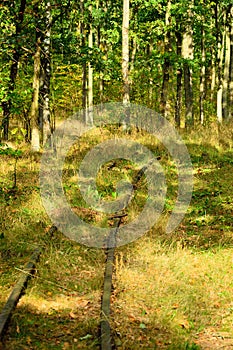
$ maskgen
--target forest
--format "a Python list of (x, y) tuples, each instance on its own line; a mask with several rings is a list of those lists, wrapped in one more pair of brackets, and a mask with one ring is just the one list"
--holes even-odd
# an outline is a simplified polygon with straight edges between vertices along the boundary
[[(233, 151), (233, 5), (231, 0), (176, 0), (125, 0), (121, 1), (101, 0), (0, 0), (0, 327), (0, 350), (27, 349), (102, 349), (167, 349), (172, 350), (233, 349), (233, 304), (232, 300), (233, 212), (232, 195)], [(29, 280), (12, 311), (6, 327), (2, 327), (2, 310), (21, 274), (28, 275)], [(114, 249), (109, 316), (101, 310), (109, 247)], [(109, 246), (100, 234), (113, 231), (122, 232), (122, 240)], [(72, 221), (71, 233), (67, 234), (63, 229), (70, 219), (70, 211), (83, 222), (74, 235), (76, 220)], [(111, 330), (111, 344), (103, 345), (102, 325), (104, 319)], [(26, 265), (36, 250), (40, 256), (33, 271), (27, 272)], [(153, 204), (159, 214), (151, 225), (142, 229), (143, 222), (152, 222)], [(176, 214), (179, 218), (168, 232), (167, 227)], [(106, 208), (115, 208), (110, 215)], [(87, 227), (93, 228), (82, 236)]]
[[(13, 2), (3, 1), (1, 5), (1, 109), (2, 119), (1, 138), (6, 140), (11, 136), (12, 126), (18, 127), (19, 131), (29, 142), (36, 132), (42, 135), (54, 130), (56, 119), (63, 118), (81, 108), (111, 101), (120, 101), (124, 98), (129, 99), (133, 103), (144, 105), (157, 111), (180, 127), (218, 123), (231, 120), (232, 114), (233, 88), (232, 49), (232, 1), (205, 1), (201, 2), (169, 1), (135, 1), (130, 4), (117, 2), (36, 1), (28, 2), (26, 0)], [(129, 97), (124, 97), (123, 86), (127, 86)]]

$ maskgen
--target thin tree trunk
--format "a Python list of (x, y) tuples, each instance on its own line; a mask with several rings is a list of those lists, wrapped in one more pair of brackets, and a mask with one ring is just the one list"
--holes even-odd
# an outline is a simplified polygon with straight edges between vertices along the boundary
[(201, 60), (200, 79), (200, 91), (199, 104), (200, 118), (200, 122), (203, 126), (204, 122), (204, 109), (205, 91), (205, 76), (206, 72), (205, 65), (206, 58), (205, 49), (205, 33), (202, 25), (201, 34), (201, 53), (202, 57)]
[(214, 54), (212, 54), (213, 58), (212, 57), (211, 68), (211, 93), (210, 98), (212, 103), (214, 102), (215, 96), (216, 80), (216, 65), (215, 61)]
[(166, 14), (165, 17), (166, 33), (164, 39), (164, 54), (163, 75), (163, 79), (161, 97), (161, 112), (164, 117), (168, 117), (170, 107), (169, 104), (168, 91), (169, 93), (169, 86), (170, 66), (170, 60), (169, 56), (171, 49), (171, 36), (170, 29), (168, 29), (170, 24), (171, 8), (171, 0), (169, 0), (167, 4)]
[(220, 124), (222, 123), (223, 117), (223, 108), (222, 104), (223, 96), (223, 80), (222, 75), (223, 63), (224, 55), (225, 37), (225, 33), (223, 33), (221, 43), (219, 40), (218, 45), (218, 66), (217, 85), (218, 86), (217, 93), (217, 119)]
[(132, 52), (130, 62), (130, 71), (132, 72), (134, 68), (135, 58), (137, 50), (137, 43), (135, 38), (133, 38), (132, 41)]
[(228, 94), (229, 80), (229, 76), (230, 70), (229, 72), (230, 62), (230, 39), (228, 30), (226, 28), (226, 45), (224, 65), (223, 80), (223, 85), (222, 100), (223, 118), (223, 119), (227, 119), (228, 117)]
[(128, 104), (130, 101), (130, 96), (129, 75), (129, 0), (123, 0), (123, 13), (122, 34), (122, 66), (123, 86), (123, 104)]
[(40, 135), (39, 122), (38, 124), (39, 118), (38, 114), (39, 106), (39, 97), (40, 75), (40, 53), (41, 51), (40, 46), (41, 42), (39, 37), (37, 41), (36, 51), (34, 57), (34, 65), (33, 86), (33, 96), (30, 115), (31, 119), (31, 148), (33, 152), (38, 152), (40, 148)]
[(192, 78), (192, 71), (187, 62), (185, 62), (184, 65), (184, 78), (185, 98), (185, 106), (186, 110), (185, 111), (185, 115), (186, 125), (192, 126), (194, 124), (193, 115), (193, 97)]
[[(177, 70), (176, 85), (176, 96), (175, 115), (175, 123), (177, 127), (180, 127), (181, 125), (181, 112), (182, 92), (182, 69), (180, 64)], [(182, 52), (182, 36), (179, 30), (178, 29), (176, 33), (177, 49), (177, 55), (178, 59), (181, 58)]]
[[(93, 125), (93, 68), (91, 62), (89, 62), (88, 65), (88, 123), (91, 125)], [(88, 45), (91, 50), (93, 47), (93, 37), (92, 24), (92, 20), (91, 19), (90, 24), (88, 40)], [(89, 6), (89, 10), (92, 17), (92, 6)]]
[(149, 71), (149, 91), (148, 98), (149, 106), (152, 107), (153, 101), (153, 77), (152, 75), (153, 73), (151, 59), (153, 47), (153, 43), (151, 39), (150, 42), (148, 46), (148, 55), (150, 60)]
[(100, 97), (100, 101), (101, 109), (103, 108), (104, 96), (104, 85), (103, 72), (100, 72), (99, 88)]
[(226, 23), (225, 34), (225, 53), (224, 62), (223, 81), (223, 92), (222, 97), (223, 119), (225, 119), (225, 120), (229, 118), (229, 92), (230, 72), (230, 48), (231, 48), (229, 27), (228, 23)]
[(43, 74), (43, 81), (41, 89), (40, 88), (42, 107), (41, 114), (42, 120), (40, 121), (42, 129), (42, 140), (44, 145), (49, 137), (50, 137), (52, 132), (51, 127), (50, 104), (50, 90), (51, 68), (51, 59), (50, 55), (51, 37), (51, 27), (52, 23), (51, 10), (51, 6), (50, 1), (46, 1), (45, 18), (45, 30), (42, 44), (43, 52), (43, 58), (41, 62)]
[[(87, 121), (87, 69), (86, 62), (87, 61), (83, 60), (82, 67), (82, 103), (83, 117), (83, 121), (86, 125)], [(81, 47), (84, 47), (86, 42), (85, 26), (84, 21), (84, 1), (82, 0), (80, 2), (81, 21), (80, 25)]]
[[(229, 80), (229, 118), (232, 118), (233, 116), (233, 25), (231, 22), (230, 24), (230, 66), (229, 71), (230, 69)], [(233, 7), (232, 5), (230, 12), (230, 13), (233, 18)]]
[[(105, 39), (101, 36), (101, 28), (102, 22), (99, 26), (98, 24), (97, 32), (97, 36), (96, 34), (97, 40), (97, 45), (100, 51), (102, 51), (107, 60), (108, 53), (107, 52), (107, 51)], [(100, 69), (99, 76), (99, 97), (101, 108), (102, 111), (104, 99), (104, 73), (102, 69)], [(97, 1), (96, 7), (98, 8), (96, 9), (101, 8), (106, 14), (108, 10), (106, 2), (103, 3), (103, 1)]]
[[(99, 75), (99, 96), (101, 108), (101, 110), (103, 106), (103, 102), (104, 86), (104, 81), (103, 77), (104, 75), (102, 70), (100, 70)], [(100, 51), (102, 47), (103, 46), (104, 46), (102, 42), (101, 44), (101, 39), (100, 26), (98, 26), (97, 31), (97, 45)]]
[(17, 39), (20, 34), (22, 30), (22, 27), (26, 5), (26, 0), (21, 0), (18, 16), (17, 20), (16, 21), (16, 28), (14, 38), (15, 36), (15, 45), (13, 54), (11, 67), (10, 72), (8, 90), (8, 100), (3, 102), (2, 104), (3, 114), (2, 126), (3, 132), (3, 138), (4, 140), (8, 140), (9, 128), (9, 122), (11, 110), (12, 101), (11, 98), (11, 93), (14, 91), (15, 87), (15, 83), (18, 71), (18, 66), (21, 55), (20, 47), (17, 43)]
[(86, 123), (87, 123), (87, 71), (86, 62), (84, 62), (82, 66), (82, 100), (83, 118), (83, 122)]
[[(212, 51), (211, 70), (211, 101), (214, 105), (215, 104), (216, 98), (216, 94), (218, 82), (218, 47), (214, 46), (211, 51)], [(217, 2), (213, 7), (213, 25), (215, 28), (215, 38), (217, 44), (219, 40), (219, 32), (218, 13), (218, 7)]]
[(190, 68), (189, 61), (193, 59), (193, 47), (192, 30), (190, 26), (188, 30), (184, 35), (183, 37), (182, 50), (182, 55), (185, 60), (184, 63), (184, 78), (185, 100), (185, 115), (186, 125), (191, 126), (194, 124), (193, 111), (193, 97), (192, 76), (192, 69)]
[(193, 103), (193, 97), (192, 74), (192, 69), (190, 66), (190, 61), (192, 61), (194, 57), (193, 34), (193, 14), (192, 10), (193, 4), (193, 0), (190, 3), (188, 11), (189, 20), (186, 26), (186, 31), (183, 36), (182, 47), (182, 55), (184, 59), (184, 79), (185, 101), (185, 122), (186, 126), (194, 126)]

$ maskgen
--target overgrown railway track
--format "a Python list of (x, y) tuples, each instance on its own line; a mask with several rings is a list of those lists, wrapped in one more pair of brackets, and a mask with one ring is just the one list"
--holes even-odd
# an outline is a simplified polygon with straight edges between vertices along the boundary
[[(114, 270), (114, 260), (115, 250), (114, 243), (116, 239), (117, 232), (120, 225), (125, 214), (118, 216), (113, 219), (117, 227), (109, 238), (108, 245), (110, 248), (106, 247), (106, 260), (101, 303), (100, 322), (100, 350), (109, 350), (113, 348), (113, 341), (111, 333), (110, 321), (111, 313), (111, 306), (112, 282)], [(10, 319), (20, 299), (26, 291), (29, 279), (32, 277), (36, 270), (36, 264), (43, 253), (42, 249), (36, 248), (33, 252), (29, 260), (22, 270), (20, 275), (7, 300), (0, 314), (0, 341), (2, 342), (8, 326), (10, 322)], [(56, 230), (56, 226), (51, 226), (48, 232), (51, 236)]]
[[(115, 215), (109, 216), (109, 220), (111, 220), (114, 227), (115, 228), (110, 230), (110, 233), (106, 243), (105, 251), (106, 255), (105, 270), (104, 275), (102, 296), (101, 300), (100, 321), (100, 350), (111, 350), (114, 346), (114, 341), (112, 336), (112, 332), (110, 324), (111, 318), (111, 297), (113, 290), (112, 284), (114, 271), (114, 261), (117, 237), (118, 230), (123, 222), (123, 218), (127, 216), (124, 210), (120, 213)], [(7, 301), (0, 314), (0, 342), (2, 341), (10, 321), (11, 316), (25, 290), (26, 290), (28, 281), (35, 271), (36, 265), (40, 256), (43, 252), (40, 248), (36, 248), (22, 271), (18, 280), (13, 288)], [(133, 182), (133, 188), (135, 189), (146, 168), (144, 166), (137, 174)], [(47, 233), (50, 237), (57, 229), (53, 224)], [(125, 204), (129, 203), (131, 196), (129, 196)]]

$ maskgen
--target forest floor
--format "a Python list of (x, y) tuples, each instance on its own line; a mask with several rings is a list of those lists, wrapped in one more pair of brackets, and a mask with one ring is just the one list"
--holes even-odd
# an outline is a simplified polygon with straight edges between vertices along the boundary
[[(154, 141), (142, 136), (141, 140), (157, 156), (161, 158), (160, 162), (165, 170), (168, 187), (168, 192), (162, 216), (156, 226), (138, 240), (116, 250), (114, 289), (112, 297), (112, 326), (115, 345), (117, 349), (212, 349), (233, 349), (233, 207), (232, 200), (233, 170), (233, 126), (216, 132), (212, 127), (182, 135), (190, 153), (194, 172), (194, 187), (192, 199), (188, 211), (179, 227), (172, 234), (166, 234), (164, 229), (173, 206), (177, 190), (177, 176), (174, 171), (174, 165), (168, 153)], [(104, 250), (86, 247), (68, 239), (60, 231), (48, 236), (48, 229), (51, 224), (41, 203), (39, 183), (39, 171), (41, 154), (31, 154), (27, 145), (20, 145), (21, 155), (17, 156), (10, 154), (2, 154), (0, 168), (0, 307), (3, 306), (23, 267), (37, 245), (43, 249), (35, 276), (30, 282), (13, 315), (8, 329), (3, 340), (2, 349), (11, 350), (36, 349), (34, 350), (99, 349), (99, 335), (100, 305), (105, 259)], [(90, 147), (109, 137), (106, 130), (94, 136), (94, 143), (87, 137), (73, 149), (63, 172), (64, 189), (72, 207), (87, 221), (103, 228), (107, 221), (88, 209), (77, 188), (77, 177), (75, 171), (78, 162)], [(132, 164), (121, 162), (115, 164), (110, 173), (108, 166), (103, 170), (104, 178), (99, 180), (99, 189), (107, 199), (115, 198), (114, 183), (125, 167), (129, 178), (135, 174)], [(143, 192), (145, 179), (143, 179), (137, 200), (129, 208), (129, 217), (135, 217), (144, 203)], [(16, 187), (13, 187), (15, 177), (16, 173)]]

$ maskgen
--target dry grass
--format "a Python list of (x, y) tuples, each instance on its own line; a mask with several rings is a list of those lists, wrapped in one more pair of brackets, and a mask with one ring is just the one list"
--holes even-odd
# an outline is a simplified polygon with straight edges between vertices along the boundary
[[(202, 252), (192, 251), (191, 249), (183, 248), (179, 244), (175, 247), (164, 245), (148, 237), (142, 239), (131, 249), (127, 249), (127, 262), (121, 258), (125, 255), (123, 251), (118, 258), (116, 273), (115, 290), (117, 297), (114, 303), (114, 318), (116, 327), (122, 339), (122, 349), (137, 349), (141, 348), (152, 349), (156, 345), (161, 348), (183, 349), (186, 343), (199, 343), (199, 333), (205, 329), (212, 327), (213, 333), (227, 332), (228, 336), (233, 337), (232, 328), (233, 317), (232, 310), (232, 299), (233, 283), (231, 277), (233, 270), (233, 250), (225, 248), (214, 251)], [(212, 348), (217, 349), (212, 343)]]
[[(228, 131), (219, 129), (210, 132), (206, 130), (184, 136), (192, 158), (195, 178), (193, 198), (188, 212), (182, 223), (176, 231), (169, 235), (164, 234), (164, 228), (174, 202), (177, 185), (177, 178), (172, 161), (166, 151), (155, 140), (143, 135), (137, 140), (148, 146), (157, 155), (161, 155), (161, 163), (165, 170), (168, 184), (168, 197), (163, 215), (156, 227), (138, 241), (117, 249), (116, 260), (116, 275), (114, 279), (114, 292), (112, 298), (112, 324), (114, 331), (114, 339), (117, 349), (199, 349), (228, 349), (233, 348), (233, 336), (232, 332), (233, 314), (232, 294), (233, 246), (232, 233), (233, 229), (232, 214), (232, 134), (228, 126)], [(38, 265), (36, 276), (30, 283), (26, 294), (21, 300), (13, 316), (4, 344), (6, 350), (22, 349), (99, 349), (99, 318), (101, 293), (105, 256), (103, 251), (88, 248), (70, 241), (59, 232), (50, 237), (45, 232), (50, 223), (41, 204), (38, 182), (38, 174), (40, 155), (32, 156), (24, 145), (24, 152), (17, 165), (17, 189), (12, 189), (14, 166), (14, 158), (3, 155), (0, 165), (1, 206), (0, 255), (0, 306), (4, 303), (21, 269), (36, 245), (43, 247), (44, 252)], [(86, 135), (80, 144), (75, 146), (67, 161), (63, 179), (66, 186), (66, 193), (72, 205), (79, 214), (97, 225), (107, 225), (108, 221), (86, 207), (77, 190), (77, 175), (73, 161), (80, 161), (89, 148), (109, 137), (109, 130), (102, 130), (91, 143)], [(98, 185), (104, 199), (113, 200), (114, 183), (121, 177), (133, 178), (135, 174), (132, 164), (117, 163), (110, 176), (100, 179)], [(145, 181), (143, 180), (139, 189), (137, 201), (132, 202), (128, 216), (132, 218), (137, 214), (145, 199), (143, 195)], [(102, 174), (109, 174), (108, 169), (103, 167)], [(130, 139), (136, 135), (127, 135)], [(126, 170), (118, 172), (125, 166)], [(110, 179), (113, 184), (107, 184)]]

